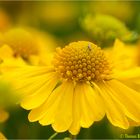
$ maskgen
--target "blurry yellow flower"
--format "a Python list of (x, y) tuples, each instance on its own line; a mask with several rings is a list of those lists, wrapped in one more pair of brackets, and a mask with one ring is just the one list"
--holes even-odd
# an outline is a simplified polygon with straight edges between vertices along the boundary
[(0, 131), (0, 139), (3, 140), (7, 140), (7, 139)]
[(14, 68), (20, 66), (28, 64), (19, 56), (17, 56), (15, 57), (13, 50), (7, 45), (2, 45), (0, 48), (0, 72), (7, 71), (8, 71)]
[[(2, 40), (1, 39), (1, 44), (0, 51), (1, 56), (0, 57), (4, 62), (2, 63), (5, 65), (13, 66), (17, 66), (25, 64), (38, 65), (49, 65), (50, 63), (48, 60), (49, 57), (53, 57), (51, 55), (51, 51), (54, 49), (55, 45), (56, 44), (52, 42), (55, 41), (50, 37), (42, 33), (31, 30), (31, 33), (21, 28), (16, 28), (10, 30), (3, 35), (4, 36)], [(45, 59), (46, 61), (44, 61)]]
[(11, 81), (16, 90), (16, 91), (20, 93), (22, 97), (21, 106), (26, 109), (31, 111), (28, 117), (31, 122), (38, 121), (43, 125), (47, 125), (51, 124), (54, 130), (58, 132), (63, 132), (68, 130), (71, 134), (76, 135), (80, 131), (80, 127), (88, 128), (96, 121), (100, 120), (106, 115), (108, 119), (113, 125), (124, 129), (128, 129), (130, 125), (130, 122), (140, 123), (140, 93), (124, 84), (123, 81), (133, 81), (133, 79), (139, 81), (140, 77), (140, 68), (131, 69), (121, 73), (121, 71), (118, 73), (113, 66), (113, 64), (109, 61), (113, 58), (108, 58), (103, 50), (99, 47), (90, 42), (82, 41), (71, 43), (62, 49), (58, 48), (55, 54), (52, 67), (42, 66), (26, 66), (22, 68), (16, 69), (8, 74), (6, 72), (4, 76), (7, 80)]
[[(52, 38), (54, 37), (46, 33), (39, 31), (34, 30), (32, 29), (33, 30), (29, 29), (32, 31), (30, 31), (33, 35), (34, 33), (34, 36), (36, 40), (37, 46), (39, 49), (39, 55), (38, 53), (39, 57), (39, 63), (37, 64), (42, 65), (50, 65), (51, 63), (50, 59), (52, 60), (53, 55), (52, 54), (57, 46), (55, 38)], [(30, 59), (31, 63), (32, 62), (32, 58), (35, 56), (31, 56)]]
[[(97, 14), (99, 15), (87, 15), (81, 22), (82, 26), (97, 43), (102, 46), (109, 45), (111, 45), (116, 38), (120, 38), (118, 39), (123, 40), (127, 41), (132, 39), (136, 37), (135, 35), (130, 32), (127, 28), (124, 23), (123, 23), (119, 20), (112, 16), (108, 15), (103, 15)], [(103, 42), (102, 43), (102, 44), (99, 43)]]
[(2, 109), (0, 109), (0, 123), (2, 123), (6, 121), (9, 117), (9, 113), (6, 111)]
[(24, 58), (25, 59), (29, 59), (27, 58), (31, 55), (36, 55), (38, 52), (38, 50), (36, 42), (31, 34), (27, 31), (23, 29), (17, 28), (16, 29), (12, 29), (5, 33), (4, 36), (4, 43), (10, 46), (14, 52), (14, 55), (18, 55)]

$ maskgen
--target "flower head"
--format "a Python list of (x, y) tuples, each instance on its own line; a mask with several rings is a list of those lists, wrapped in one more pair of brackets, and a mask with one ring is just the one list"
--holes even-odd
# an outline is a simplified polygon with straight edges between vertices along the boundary
[[(30, 30), (30, 32), (24, 29), (20, 28), (15, 28), (8, 31), (5, 34), (1, 34), (0, 39), (1, 37), (0, 48), (0, 58), (2, 61), (1, 65), (0, 66), (7, 69), (6, 67), (10, 68), (17, 66), (30, 64), (31, 65), (50, 65), (48, 59), (48, 57), (52, 57), (51, 53), (53, 49), (56, 44), (53, 38), (50, 36), (41, 32), (33, 31), (35, 30)], [(34, 34), (34, 36), (31, 35)]]
[(27, 59), (31, 54), (38, 54), (38, 50), (36, 42), (35, 42), (33, 37), (29, 32), (25, 30), (20, 28), (16, 28), (16, 29), (9, 30), (6, 34), (5, 32), (4, 39), (4, 43), (9, 45), (13, 50), (15, 54), (16, 55), (20, 55), (22, 57)]
[(110, 77), (111, 72), (111, 68), (109, 62), (106, 57), (104, 53), (101, 49), (101, 48), (89, 42), (90, 43), (82, 41), (77, 43), (77, 42), (69, 44), (69, 45), (62, 49), (58, 48), (57, 51), (56, 55), (54, 57), (54, 61), (53, 61), (56, 72), (60, 74), (64, 79), (68, 79), (76, 81), (91, 81), (107, 79)]
[(27, 110), (31, 110), (28, 117), (31, 122), (38, 121), (43, 125), (47, 125), (52, 124), (53, 129), (58, 132), (63, 132), (67, 130), (74, 135), (75, 135), (79, 132), (81, 127), (87, 128), (91, 126), (93, 122), (101, 120), (106, 114), (109, 121), (115, 126), (125, 129), (129, 128), (130, 125), (135, 124), (140, 124), (140, 93), (126, 85), (125, 82), (130, 81), (137, 80), (139, 86), (140, 68), (133, 69), (118, 73), (109, 61), (109, 60), (102, 49), (90, 42), (82, 41), (78, 42), (74, 42), (68, 45), (62, 49), (58, 48), (55, 54), (52, 67), (42, 66), (30, 66), (17, 69), (12, 72), (4, 74), (4, 77), (11, 81), (16, 91), (22, 95), (21, 106)]

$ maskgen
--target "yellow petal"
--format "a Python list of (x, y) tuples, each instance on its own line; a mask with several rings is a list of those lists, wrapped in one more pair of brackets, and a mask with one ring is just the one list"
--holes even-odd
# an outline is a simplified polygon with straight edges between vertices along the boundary
[[(56, 74), (52, 73), (49, 73), (45, 74), (29, 78), (26, 78), (22, 80), (18, 79), (16, 81), (15, 80), (13, 85), (14, 87), (14, 88), (17, 92), (18, 93), (24, 97), (31, 95), (29, 96), (31, 96), (36, 93), (36, 91), (40, 89), (44, 84), (48, 82), (48, 80), (49, 80)], [(57, 75), (56, 77), (54, 77), (56, 80)]]
[(7, 139), (0, 131), (0, 139), (3, 140), (7, 140)]
[[(35, 91), (34, 90), (34, 94), (32, 94), (32, 91), (31, 93), (32, 95), (29, 95), (29, 92), (28, 95), (30, 96), (27, 96), (22, 100), (21, 105), (24, 108), (29, 110), (35, 108), (39, 106), (48, 98), (52, 91), (55, 87), (58, 82), (58, 78), (56, 74), (52, 73), (48, 76), (52, 76), (48, 79), (46, 76), (46, 80), (44, 83), (41, 78), (37, 80), (39, 80), (43, 82), (41, 87)], [(33, 84), (37, 82), (35, 81), (32, 82)], [(32, 88), (32, 85), (29, 85), (30, 88)], [(44, 75), (41, 76), (44, 78)], [(26, 92), (26, 87), (25, 90)]]
[(39, 120), (41, 121), (39, 122), (43, 125), (46, 125), (51, 124), (54, 120), (55, 114), (57, 110), (59, 110), (58, 106), (62, 97), (64, 93), (63, 91), (62, 93), (62, 90), (66, 91), (68, 89), (67, 85), (67, 81), (66, 83), (64, 83), (55, 89), (50, 96), (46, 102), (39, 107), (34, 109), (30, 112), (28, 116), (29, 120), (29, 121), (33, 122)]
[(82, 95), (79, 95), (83, 93), (79, 93), (79, 89), (76, 87), (74, 92), (73, 101), (73, 107), (74, 105), (73, 110), (73, 120), (72, 124), (69, 129), (69, 132), (73, 135), (77, 135), (79, 133), (80, 129), (81, 125), (80, 127), (80, 121), (82, 110), (81, 111), (80, 97)]
[[(46, 106), (46, 110), (44, 109), (44, 112), (38, 109), (36, 109), (30, 112), (29, 117), (30, 121), (34, 121), (38, 119), (39, 119), (39, 116), (43, 116), (44, 117), (40, 117), (40, 118), (39, 123), (44, 126), (45, 125), (49, 125), (53, 123), (54, 121), (54, 120), (57, 110), (59, 110), (58, 106), (59, 106), (62, 95), (59, 91), (60, 91), (59, 87), (57, 87), (59, 88), (55, 90), (55, 91), (50, 97), (44, 106)], [(35, 111), (37, 113), (39, 113), (39, 115), (35, 115)], [(41, 106), (40, 109), (42, 108), (42, 109), (45, 108)], [(60, 87), (61, 88), (63, 87), (64, 89), (63, 85), (61, 86)]]
[(124, 107), (116, 97), (114, 96), (115, 92), (115, 91), (112, 90), (104, 84), (103, 83), (99, 85), (101, 90), (101, 95), (104, 101), (105, 109), (108, 120), (115, 126), (122, 127), (120, 128), (127, 129), (129, 127), (129, 123), (125, 115), (125, 109)]
[(135, 80), (128, 79), (130, 80), (119, 80), (119, 81), (130, 88), (133, 88), (131, 89), (138, 91), (136, 92), (140, 92), (140, 84), (138, 82), (137, 84)]
[(47, 73), (53, 72), (52, 68), (48, 67), (44, 67), (30, 66), (21, 66), (23, 67), (16, 68), (12, 70), (9, 72), (5, 72), (2, 77), (2, 80), (7, 81), (8, 81), (12, 84), (14, 88), (19, 89), (27, 86), (33, 83), (39, 79), (39, 77), (43, 77), (44, 74), (44, 76), (48, 74)]
[(7, 45), (2, 45), (4, 46), (0, 47), (0, 58), (2, 61), (1, 65), (0, 66), (1, 73), (2, 71), (3, 73), (8, 71), (12, 71), (10, 70), (13, 69), (19, 66), (27, 65), (25, 61), (20, 57), (14, 57), (14, 53), (12, 49)]
[(120, 82), (116, 80), (112, 80), (112, 81), (106, 83), (115, 91), (116, 91), (118, 92), (114, 92), (114, 95), (124, 106), (125, 107), (124, 114), (133, 121), (138, 122), (140, 123), (140, 93), (128, 87)]
[[(12, 86), (13, 85), (15, 90), (21, 90), (23, 94), (25, 92), (31, 94), (31, 92), (36, 92), (34, 91), (41, 87), (42, 85), (46, 80), (47, 77), (48, 79), (49, 75), (48, 74), (44, 74), (44, 76), (45, 78), (41, 77), (43, 76), (37, 76), (29, 78), (21, 78), (21, 79), (17, 77), (15, 80), (13, 80), (9, 79), (13, 82)], [(33, 90), (34, 88), (35, 90)], [(43, 81), (40, 81), (41, 80)]]
[[(12, 80), (17, 80), (17, 79), (21, 80), (26, 78), (30, 78), (36, 76), (37, 76), (48, 73), (48, 72), (52, 72), (55, 70), (51, 67), (43, 66), (30, 66), (27, 65), (23, 66), (16, 68), (9, 72), (6, 72), (4, 76), (6, 76), (4, 77), (10, 80), (10, 79)], [(15, 78), (16, 76), (16, 79)]]
[(14, 53), (13, 54), (13, 50), (9, 47), (11, 46), (5, 45), (4, 45), (0, 47), (0, 58), (3, 59), (8, 58), (12, 58)]
[(28, 64), (20, 57), (15, 57), (17, 58), (13, 57), (10, 57), (12, 58), (7, 58), (3, 59), (3, 60), (0, 66), (0, 69), (2, 73), (8, 72), (12, 72), (10, 71), (12, 70), (19, 67), (26, 65)]
[[(10, 82), (12, 85), (14, 93), (20, 97), (18, 98), (22, 98), (23, 99), (22, 106), (27, 109), (32, 109), (30, 108), (36, 107), (44, 102), (48, 95), (47, 92), (46, 88), (48, 87), (48, 93), (52, 93), (51, 92), (56, 85), (57, 79), (56, 73), (51, 71), (53, 71), (52, 68), (48, 67), (29, 66), (25, 66), (25, 67), (16, 68), (13, 72), (13, 70), (10, 72), (4, 73), (2, 79)], [(51, 84), (50, 87), (48, 84), (50, 83)], [(45, 86), (45, 84), (48, 85), (48, 86)], [(26, 97), (27, 96), (29, 97)]]
[(54, 118), (54, 122), (52, 124), (53, 129), (58, 132), (63, 132), (69, 129), (70, 126), (72, 122), (72, 109), (74, 108), (73, 103), (74, 86), (74, 85), (71, 81), (69, 83), (68, 81), (65, 85), (65, 89), (60, 88), (62, 89), (59, 92), (63, 94), (59, 104)]
[(102, 102), (99, 96), (92, 87), (88, 84), (84, 83), (79, 83), (81, 84), (77, 84), (75, 88), (74, 99), (73, 121), (72, 124), (69, 130), (73, 135), (75, 135), (79, 132), (80, 128), (80, 126), (87, 128), (91, 126), (94, 121), (98, 121), (102, 119), (105, 113), (104, 110)]
[(120, 69), (122, 70), (126, 69), (125, 70), (130, 68), (136, 66), (136, 61), (135, 63), (136, 55), (136, 50), (135, 48), (131, 46), (131, 47), (127, 45), (126, 45), (118, 39), (116, 39), (114, 45), (113, 52), (111, 52), (112, 59), (116, 69)]
[(133, 82), (140, 84), (140, 67), (135, 67), (133, 68), (128, 70), (122, 71), (117, 71), (119, 70), (114, 71), (114, 77), (115, 79), (124, 80), (131, 80)]

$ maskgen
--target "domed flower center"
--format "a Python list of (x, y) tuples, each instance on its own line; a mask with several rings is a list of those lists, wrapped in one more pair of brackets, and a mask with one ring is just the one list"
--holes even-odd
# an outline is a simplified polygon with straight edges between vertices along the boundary
[(53, 63), (56, 70), (62, 77), (62, 78), (66, 79), (70, 79), (76, 81), (90, 81), (101, 80), (105, 80), (109, 79), (110, 75), (112, 71), (109, 63), (103, 51), (100, 47), (98, 47), (92, 43), (91, 42), (79, 41), (80, 42), (75, 42), (70, 44), (64, 48), (63, 49), (57, 48), (57, 51), (54, 57), (54, 59)]
[(19, 28), (20, 29), (15, 29), (11, 30), (5, 34), (5, 36), (4, 43), (9, 45), (13, 50), (16, 55), (19, 55), (23, 57), (23, 58), (27, 58), (31, 55), (38, 54), (38, 51), (36, 43), (34, 39), (31, 35), (31, 34), (24, 30)]

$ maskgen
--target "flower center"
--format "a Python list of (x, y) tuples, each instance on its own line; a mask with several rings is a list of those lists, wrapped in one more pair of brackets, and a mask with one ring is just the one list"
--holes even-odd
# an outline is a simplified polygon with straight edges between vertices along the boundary
[(24, 30), (19, 28), (20, 29), (15, 29), (11, 30), (5, 34), (5, 43), (9, 45), (13, 50), (15, 54), (15, 55), (19, 55), (24, 58), (28, 58), (31, 55), (37, 54), (38, 52), (37, 46), (35, 42), (33, 36), (32, 38), (31, 34)]
[(78, 41), (80, 42), (74, 42), (62, 49), (61, 48), (57, 48), (56, 54), (55, 54), (53, 63), (56, 70), (62, 77), (62, 78), (66, 79), (70, 79), (76, 81), (87, 81), (104, 80), (108, 80), (112, 71), (109, 63), (103, 51), (100, 47), (98, 47), (92, 43), (90, 42), (82, 41)]

